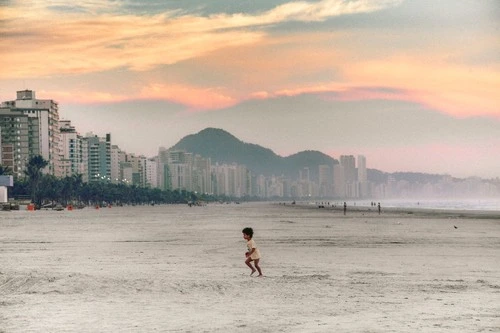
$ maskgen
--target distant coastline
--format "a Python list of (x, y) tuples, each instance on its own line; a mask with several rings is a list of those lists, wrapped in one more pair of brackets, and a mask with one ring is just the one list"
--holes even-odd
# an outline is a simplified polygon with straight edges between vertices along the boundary
[[(382, 203), (380, 216), (388, 215), (408, 216), (450, 218), (465, 218), (500, 219), (500, 210), (470, 209), (437, 208), (427, 207), (402, 207), (384, 206)], [(319, 201), (320, 202), (313, 202), (299, 201), (294, 204), (291, 202), (286, 202), (274, 203), (277, 205), (282, 205), (293, 208), (302, 209), (321, 209), (327, 211), (331, 211), (336, 214), (343, 214), (343, 206), (336, 202), (330, 202), (330, 204)], [(362, 205), (356, 204), (358, 205), (347, 205), (346, 215), (361, 216), (379, 216), (378, 209), (377, 207)]]

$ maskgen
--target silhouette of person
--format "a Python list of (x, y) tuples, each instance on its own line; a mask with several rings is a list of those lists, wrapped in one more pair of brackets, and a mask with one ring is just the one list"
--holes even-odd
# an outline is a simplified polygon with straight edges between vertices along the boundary
[(343, 209), (344, 215), (346, 215), (347, 205), (345, 201), (344, 204), (344, 208)]

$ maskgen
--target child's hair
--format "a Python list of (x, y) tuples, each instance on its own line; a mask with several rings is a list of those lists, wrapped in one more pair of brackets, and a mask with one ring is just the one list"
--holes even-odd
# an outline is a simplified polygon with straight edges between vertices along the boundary
[(253, 236), (253, 229), (248, 227), (247, 227), (243, 229), (242, 232), (243, 233), (251, 237), (250, 238), (254, 237)]

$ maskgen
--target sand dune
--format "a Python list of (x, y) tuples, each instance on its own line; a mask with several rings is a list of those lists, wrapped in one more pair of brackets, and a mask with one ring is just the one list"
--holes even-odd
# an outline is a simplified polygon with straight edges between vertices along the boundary
[[(0, 332), (339, 332), (500, 332), (500, 218), (493, 213), (479, 216), (474, 214), (388, 211), (380, 215), (373, 212), (353, 211), (344, 216), (341, 211), (275, 204), (240, 204), (188, 208), (184, 206), (126, 207), (109, 209), (54, 212), (5, 212), (0, 215)], [(241, 228), (251, 226), (256, 230), (255, 239), (262, 252), (263, 279), (249, 277), (250, 270), (244, 265), (245, 242), (241, 236)]]

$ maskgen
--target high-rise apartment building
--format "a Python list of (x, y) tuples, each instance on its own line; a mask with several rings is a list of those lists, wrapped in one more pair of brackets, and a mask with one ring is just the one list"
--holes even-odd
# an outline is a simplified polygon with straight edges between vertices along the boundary
[(344, 167), (344, 172), (346, 183), (354, 183), (356, 180), (356, 166), (355, 157), (352, 155), (341, 155), (340, 158), (340, 165)]
[(370, 183), (368, 182), (367, 175), (366, 161), (366, 157), (362, 155), (358, 155), (358, 180), (359, 196), (363, 198), (367, 198), (370, 194)]
[(196, 192), (201, 193), (212, 194), (213, 192), (212, 188), (211, 169), (211, 162), (210, 158), (207, 159), (202, 157), (199, 155), (195, 155), (193, 159), (192, 178), (192, 190)]
[(226, 195), (236, 197), (242, 197), (248, 195), (252, 195), (252, 190), (251, 180), (252, 178), (251, 173), (245, 166), (234, 163), (230, 165), (226, 164), (212, 166), (213, 184), (214, 193), (217, 195)]
[(62, 172), (61, 176), (64, 177), (76, 175), (82, 175), (87, 172), (86, 161), (83, 160), (82, 147), (82, 137), (77, 132), (74, 126), (72, 126), (70, 120), (59, 120), (60, 134), (60, 147), (61, 155), (60, 159)]
[(1, 165), (10, 169), (15, 177), (24, 177), (24, 172), (26, 169), (26, 165), (30, 157), (35, 155), (39, 155), (39, 147), (31, 142), (35, 136), (34, 131), (30, 125), (32, 120), (20, 111), (13, 110), (9, 107), (2, 107), (0, 110), (0, 150), (1, 148), (0, 161)]
[(319, 165), (319, 174), (318, 172), (319, 177), (318, 179), (320, 196), (323, 197), (328, 197), (332, 196), (333, 192), (333, 175), (332, 168), (328, 165)]
[(111, 182), (116, 184), (119, 183), (123, 183), (124, 179), (122, 173), (122, 166), (123, 164), (126, 160), (126, 152), (122, 151), (117, 145), (111, 145), (111, 151), (110, 155), (111, 159)]
[[(12, 148), (14, 169), (13, 171), (16, 177), (22, 176), (27, 162), (32, 157), (36, 155), (41, 155), (48, 163), (48, 167), (43, 171), (57, 177), (61, 177), (63, 172), (60, 160), (61, 153), (60, 148), (59, 118), (58, 107), (58, 103), (52, 100), (40, 100), (35, 98), (35, 92), (30, 90), (18, 91), (16, 100), (2, 102), (0, 117), (4, 119), (3, 124), (11, 127), (1, 127), (3, 133), (2, 138), (3, 144), (10, 145), (5, 147), (9, 150)], [(8, 123), (13, 120), (16, 123)]]
[(344, 167), (340, 164), (335, 164), (333, 170), (334, 194), (334, 196), (340, 198), (344, 198), (346, 194), (346, 183), (345, 172)]
[(171, 187), (167, 189), (178, 189), (182, 190), (191, 191), (192, 185), (192, 168), (193, 154), (180, 150), (169, 150), (167, 154), (167, 170), (166, 174), (169, 176), (168, 182)]
[(158, 180), (158, 157), (154, 157), (152, 158), (148, 158), (146, 161), (146, 187), (157, 188), (159, 187)]
[(303, 169), (299, 170), (299, 179), (302, 181), (306, 181), (306, 182), (310, 181), (310, 171), (308, 167), (304, 167)]
[(126, 161), (129, 162), (132, 168), (132, 184), (142, 187), (145, 187), (147, 182), (146, 177), (146, 157), (142, 155), (138, 156), (134, 154), (126, 154)]
[(82, 148), (87, 152), (87, 161), (88, 169), (87, 178), (89, 182), (104, 181), (111, 181), (111, 134), (106, 134), (106, 137), (99, 137), (89, 132), (82, 140)]
[(366, 182), (367, 180), (366, 158), (366, 157), (362, 155), (358, 155), (357, 157), (358, 165), (358, 180), (361, 184), (361, 182)]
[(171, 188), (171, 184), (169, 183), (170, 177), (168, 173), (168, 151), (169, 150), (164, 147), (159, 147), (158, 156), (157, 178), (159, 188), (163, 190)]

